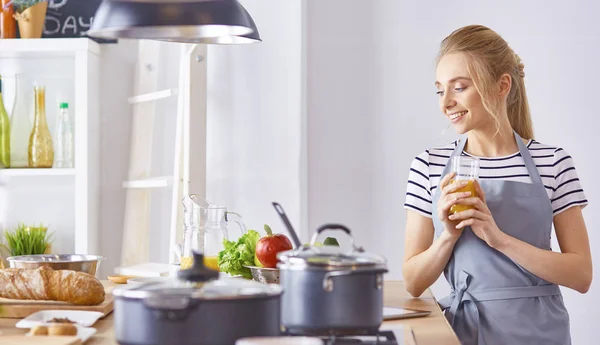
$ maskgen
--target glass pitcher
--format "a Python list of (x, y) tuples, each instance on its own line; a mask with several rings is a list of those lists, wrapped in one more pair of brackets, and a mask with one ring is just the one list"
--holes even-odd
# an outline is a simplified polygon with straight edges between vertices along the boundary
[(218, 263), (218, 253), (224, 249), (223, 240), (229, 240), (228, 230), (227, 226), (229, 221), (234, 222), (240, 229), (242, 235), (246, 233), (246, 229), (241, 216), (236, 213), (227, 211), (227, 207), (212, 204), (207, 200), (195, 194), (184, 197), (182, 202), (184, 207), (184, 243), (182, 252), (180, 269), (186, 269), (192, 266), (193, 258), (193, 251), (195, 250), (204, 252), (204, 264), (208, 267), (215, 270), (219, 270)]

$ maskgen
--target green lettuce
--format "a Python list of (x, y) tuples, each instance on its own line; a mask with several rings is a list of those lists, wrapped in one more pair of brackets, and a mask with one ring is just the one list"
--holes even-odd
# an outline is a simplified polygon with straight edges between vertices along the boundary
[(250, 230), (245, 234), (243, 235), (236, 241), (223, 240), (224, 249), (218, 255), (218, 264), (220, 271), (228, 273), (234, 276), (240, 275), (251, 280), (252, 276), (250, 269), (243, 266), (254, 266), (254, 258), (256, 245), (260, 238), (260, 234), (254, 230)]
[(326, 246), (335, 246), (339, 247), (339, 244), (336, 238), (332, 237), (328, 237), (324, 240), (323, 244)]

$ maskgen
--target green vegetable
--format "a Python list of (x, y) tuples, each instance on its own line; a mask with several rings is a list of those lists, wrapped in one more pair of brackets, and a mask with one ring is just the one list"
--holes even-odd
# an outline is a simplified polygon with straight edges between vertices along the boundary
[(50, 235), (47, 231), (47, 227), (40, 225), (39, 227), (27, 226), (21, 224), (13, 231), (5, 231), (5, 237), (8, 245), (7, 248), (11, 256), (44, 254), (51, 244)]
[(223, 240), (224, 249), (218, 255), (218, 263), (220, 271), (228, 273), (232, 275), (240, 275), (251, 280), (252, 276), (250, 269), (243, 266), (254, 266), (255, 251), (256, 245), (261, 236), (256, 230), (250, 230), (236, 241)]
[(339, 244), (336, 238), (331, 237), (327, 237), (324, 241), (323, 244), (326, 246), (338, 246), (339, 248)]

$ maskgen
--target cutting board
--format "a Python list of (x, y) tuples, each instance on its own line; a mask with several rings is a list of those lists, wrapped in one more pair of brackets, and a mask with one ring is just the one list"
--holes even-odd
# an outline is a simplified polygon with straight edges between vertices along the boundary
[(18, 336), (14, 335), (8, 336), (0, 336), (0, 344), (4, 344), (33, 345), (82, 345), (81, 339), (77, 337), (73, 336)]
[(23, 318), (42, 310), (70, 310), (93, 311), (101, 312), (105, 316), (112, 312), (114, 305), (114, 298), (112, 294), (106, 293), (104, 302), (98, 305), (92, 306), (84, 306), (69, 304), (64, 302), (48, 301), (22, 300), (6, 299), (0, 297), (0, 304), (3, 310), (0, 314), (0, 318)]

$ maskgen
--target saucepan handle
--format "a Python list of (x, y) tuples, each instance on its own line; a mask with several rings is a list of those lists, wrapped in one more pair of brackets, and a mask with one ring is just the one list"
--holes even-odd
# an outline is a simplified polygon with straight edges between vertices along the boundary
[(334, 271), (326, 273), (323, 279), (322, 286), (324, 291), (329, 292), (333, 291), (334, 287), (332, 278), (337, 277), (359, 275), (370, 275), (374, 274), (377, 276), (376, 285), (376, 289), (381, 289), (383, 284), (383, 279), (382, 275), (388, 272), (388, 270), (384, 268), (378, 268), (376, 269), (352, 270)]
[(318, 237), (323, 231), (328, 230), (340, 230), (346, 233), (347, 235), (350, 239), (352, 248), (357, 251), (362, 251), (362, 248), (358, 248), (355, 246), (355, 242), (354, 238), (351, 234), (351, 232), (349, 228), (341, 224), (329, 223), (331, 224), (325, 224), (319, 227), (313, 235), (311, 239), (310, 246), (314, 246)]

